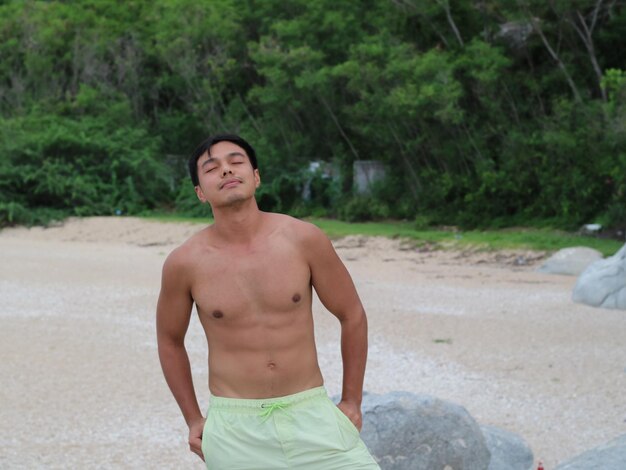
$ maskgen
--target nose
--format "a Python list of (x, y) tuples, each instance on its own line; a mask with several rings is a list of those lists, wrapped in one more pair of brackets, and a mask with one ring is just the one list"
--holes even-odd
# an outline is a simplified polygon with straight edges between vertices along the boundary
[(222, 176), (225, 176), (230, 173), (231, 174), (232, 174), (232, 170), (227, 166), (225, 166), (222, 171)]

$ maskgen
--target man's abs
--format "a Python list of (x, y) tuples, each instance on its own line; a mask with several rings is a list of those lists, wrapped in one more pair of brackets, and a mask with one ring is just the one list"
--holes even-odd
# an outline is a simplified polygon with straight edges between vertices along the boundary
[(314, 339), (312, 314), (308, 305), (288, 313), (260, 313), (252, 316), (246, 321), (238, 321), (232, 325), (203, 322), (209, 346), (209, 385), (212, 395), (233, 398), (264, 398), (288, 395), (323, 385), (323, 380), (319, 367)]
[(209, 386), (212, 395), (233, 398), (266, 398), (290, 395), (305, 390), (323, 385), (323, 381), (316, 356), (300, 347), (300, 350), (284, 353), (276, 352), (272, 354), (262, 351), (258, 353), (220, 354), (215, 351), (210, 352), (209, 361)]

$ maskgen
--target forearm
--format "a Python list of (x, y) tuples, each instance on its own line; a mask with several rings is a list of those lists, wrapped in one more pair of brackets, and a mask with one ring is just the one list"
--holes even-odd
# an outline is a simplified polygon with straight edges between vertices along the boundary
[(202, 414), (199, 408), (193, 384), (190, 363), (184, 344), (180, 344), (167, 340), (160, 340), (158, 349), (161, 366), (167, 383), (175, 399), (178, 404), (188, 426), (195, 421), (202, 418)]
[(367, 335), (367, 318), (362, 308), (360, 314), (347, 317), (341, 321), (341, 349), (343, 365), (343, 378), (342, 401), (352, 402), (360, 406), (362, 399), (363, 383), (367, 357), (368, 342)]

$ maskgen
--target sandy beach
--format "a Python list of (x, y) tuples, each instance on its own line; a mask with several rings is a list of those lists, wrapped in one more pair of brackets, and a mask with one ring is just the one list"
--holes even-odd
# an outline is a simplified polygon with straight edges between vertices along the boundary
[[(575, 278), (534, 272), (545, 253), (419, 251), (404, 241), (378, 238), (350, 237), (334, 241), (338, 252), (352, 274), (369, 316), (370, 350), (364, 389), (376, 393), (400, 390), (433, 395), (463, 405), (479, 423), (495, 425), (523, 436), (547, 470), (559, 463), (626, 432), (626, 312), (596, 309), (573, 303), (570, 298)], [(132, 218), (97, 218), (71, 219), (53, 228), (11, 228), (0, 231), (0, 404), (0, 469), (70, 468), (202, 468), (201, 461), (187, 450), (185, 424), (163, 378), (157, 358), (154, 317), (162, 264), (169, 251), (203, 226), (191, 224), (155, 222)], [(315, 300), (314, 310), (319, 358), (328, 391), (333, 394), (340, 392), (341, 372), (338, 322)], [(203, 410), (208, 404), (206, 347), (203, 333), (194, 311), (187, 340), (197, 393)]]

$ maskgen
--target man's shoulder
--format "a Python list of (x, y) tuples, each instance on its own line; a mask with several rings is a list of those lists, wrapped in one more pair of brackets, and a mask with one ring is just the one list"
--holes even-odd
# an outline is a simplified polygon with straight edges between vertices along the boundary
[(299, 241), (306, 241), (321, 236), (325, 236), (321, 230), (314, 224), (288, 215), (277, 213), (266, 213), (271, 219), (277, 230), (289, 237)]
[(270, 213), (269, 215), (273, 218), (274, 230), (272, 231), (276, 234), (289, 245), (293, 246), (308, 256), (312, 253), (316, 252), (321, 249), (324, 249), (331, 245), (330, 241), (326, 234), (318, 227), (315, 224), (286, 215)]
[(171, 251), (166, 259), (165, 264), (175, 267), (184, 267), (194, 263), (197, 259), (203, 246), (206, 246), (206, 240), (210, 231), (210, 226), (201, 230), (190, 237), (177, 247)]

